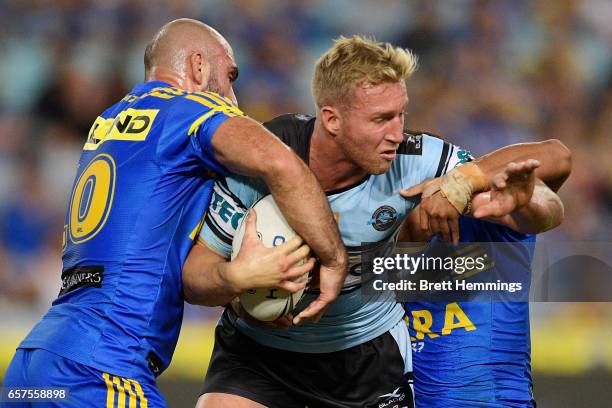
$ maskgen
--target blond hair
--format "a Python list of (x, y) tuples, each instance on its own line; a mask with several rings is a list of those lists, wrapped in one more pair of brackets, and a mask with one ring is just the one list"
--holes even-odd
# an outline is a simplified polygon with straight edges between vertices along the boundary
[(315, 71), (312, 83), (312, 91), (315, 102), (319, 108), (329, 104), (350, 106), (350, 98), (355, 88), (364, 84), (378, 85), (384, 82), (394, 82), (405, 81), (417, 68), (417, 57), (408, 50), (396, 47), (388, 43), (381, 43), (363, 36), (356, 35), (349, 38), (342, 36), (334, 40), (334, 46), (318, 59), (315, 65)]

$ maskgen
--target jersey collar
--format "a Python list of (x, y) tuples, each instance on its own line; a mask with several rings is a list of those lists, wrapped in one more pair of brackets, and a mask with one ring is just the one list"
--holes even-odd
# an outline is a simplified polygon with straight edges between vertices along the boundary
[(140, 83), (135, 86), (132, 91), (131, 94), (137, 95), (141, 95), (148, 92), (153, 89), (155, 88), (162, 87), (172, 87), (171, 85), (165, 82), (161, 81), (150, 81), (148, 82)]

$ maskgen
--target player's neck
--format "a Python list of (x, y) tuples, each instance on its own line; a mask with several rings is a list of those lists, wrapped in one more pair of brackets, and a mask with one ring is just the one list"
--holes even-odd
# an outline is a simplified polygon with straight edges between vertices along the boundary
[(309, 166), (321, 185), (323, 191), (329, 191), (343, 188), (361, 180), (368, 174), (365, 170), (356, 165), (345, 157), (345, 154), (332, 136), (328, 134), (317, 117), (315, 124), (310, 144), (309, 161)]
[(190, 92), (199, 91), (186, 77), (186, 75), (182, 75), (171, 69), (166, 68), (162, 67), (154, 67), (149, 74), (145, 79), (147, 82), (152, 81), (159, 81), (164, 82), (168, 84), (173, 87), (185, 90), (185, 91)]

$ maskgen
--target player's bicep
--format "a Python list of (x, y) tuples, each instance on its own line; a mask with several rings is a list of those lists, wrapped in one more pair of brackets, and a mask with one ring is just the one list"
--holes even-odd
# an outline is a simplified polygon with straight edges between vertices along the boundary
[(212, 146), (217, 160), (224, 166), (236, 173), (243, 175), (261, 177), (274, 177), (281, 171), (286, 170), (286, 166), (292, 164), (295, 159), (295, 155), (283, 142), (257, 122), (246, 117), (228, 119), (219, 127), (212, 140)]
[(205, 294), (211, 280), (210, 272), (214, 271), (216, 266), (221, 263), (226, 262), (228, 258), (211, 247), (199, 238), (196, 243), (192, 248), (187, 257), (182, 269), (183, 293), (184, 298), (188, 303), (195, 304), (203, 304), (208, 304), (200, 299), (207, 297), (203, 294)]

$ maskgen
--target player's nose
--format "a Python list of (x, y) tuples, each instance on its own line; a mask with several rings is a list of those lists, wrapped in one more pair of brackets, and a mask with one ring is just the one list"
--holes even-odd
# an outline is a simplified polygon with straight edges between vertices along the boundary
[(392, 119), (389, 123), (387, 130), (387, 140), (393, 143), (400, 144), (403, 140), (404, 118), (404, 114), (405, 113), (401, 112)]
[(390, 142), (397, 144), (399, 144), (404, 141), (403, 140), (403, 126), (394, 124), (389, 130), (387, 133), (387, 135), (386, 139)]

